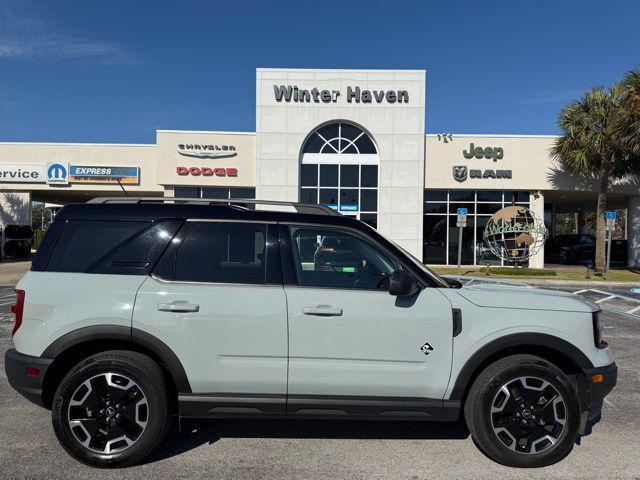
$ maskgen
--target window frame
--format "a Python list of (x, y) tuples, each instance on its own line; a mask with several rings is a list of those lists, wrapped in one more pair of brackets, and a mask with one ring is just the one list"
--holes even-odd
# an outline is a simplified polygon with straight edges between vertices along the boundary
[[(282, 270), (277, 228), (277, 222), (264, 220), (225, 219), (209, 218), (188, 218), (175, 236), (171, 243), (156, 264), (150, 275), (153, 278), (164, 283), (179, 284), (210, 285), (257, 286), (282, 286)], [(194, 226), (199, 223), (224, 223), (257, 224), (265, 227), (265, 281), (261, 283), (212, 282), (181, 280), (175, 280), (175, 268), (171, 267), (172, 262), (175, 266), (176, 255), (182, 243), (188, 236)]]
[(332, 230), (343, 233), (347, 233), (359, 239), (378, 251), (382, 252), (387, 259), (395, 266), (396, 270), (401, 269), (410, 273), (415, 277), (421, 289), (431, 286), (424, 283), (422, 279), (416, 275), (403, 259), (371, 237), (356, 229), (347, 226), (327, 224), (300, 222), (293, 222), (291, 223), (281, 223), (278, 231), (281, 248), (282, 256), (283, 277), (285, 286), (290, 287), (316, 289), (327, 289), (343, 291), (358, 291), (379, 292), (389, 295), (388, 289), (348, 287), (309, 285), (302, 285), (300, 282), (299, 273), (296, 263), (298, 260), (292, 241), (293, 229), (298, 229), (302, 228)]

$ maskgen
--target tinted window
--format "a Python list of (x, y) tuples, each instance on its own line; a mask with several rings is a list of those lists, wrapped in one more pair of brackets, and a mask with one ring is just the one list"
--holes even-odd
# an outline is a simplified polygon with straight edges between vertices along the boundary
[(123, 243), (105, 257), (88, 269), (88, 273), (147, 275), (180, 227), (183, 222), (175, 220), (157, 222)]
[(174, 187), (174, 197), (183, 198), (199, 198), (200, 194), (198, 187)]
[(358, 176), (359, 174), (357, 165), (340, 165), (340, 187), (358, 187)]
[(47, 271), (68, 272), (84, 272), (97, 261), (113, 250), (119, 245), (139, 232), (149, 225), (147, 222), (123, 222), (101, 221), (69, 221), (61, 235), (47, 267)]
[(302, 286), (313, 286), (343, 288), (376, 289), (388, 289), (388, 282), (387, 278), (395, 269), (394, 263), (383, 253), (363, 239), (349, 233), (331, 229), (303, 228), (292, 229), (292, 239), (295, 261), (299, 282)]
[(312, 165), (303, 164), (301, 167), (301, 186), (318, 186), (318, 165)]
[(361, 169), (361, 187), (377, 187), (378, 165), (363, 165)]
[(189, 233), (178, 249), (175, 258), (175, 281), (257, 284), (265, 284), (265, 248), (266, 226), (258, 224), (250, 224), (215, 222), (194, 222)]

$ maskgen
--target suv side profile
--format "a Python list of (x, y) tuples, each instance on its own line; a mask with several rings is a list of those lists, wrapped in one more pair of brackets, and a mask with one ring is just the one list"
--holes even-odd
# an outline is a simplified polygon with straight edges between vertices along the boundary
[(213, 200), (126, 198), (64, 206), (48, 230), (29, 271), (16, 286), (14, 345), (4, 356), (9, 383), (26, 398), (51, 410), (54, 430), (64, 449), (79, 461), (99, 467), (121, 467), (138, 462), (159, 445), (174, 420), (197, 418), (285, 418), (454, 421), (463, 415), (476, 444), (494, 461), (517, 467), (539, 467), (557, 462), (568, 454), (579, 436), (588, 434), (599, 419), (603, 400), (616, 383), (617, 373), (613, 355), (601, 336), (600, 309), (570, 294), (517, 287), (465, 286), (443, 279), (367, 225), (321, 206), (245, 200), (238, 203), (276, 205), (277, 210), (250, 209)]

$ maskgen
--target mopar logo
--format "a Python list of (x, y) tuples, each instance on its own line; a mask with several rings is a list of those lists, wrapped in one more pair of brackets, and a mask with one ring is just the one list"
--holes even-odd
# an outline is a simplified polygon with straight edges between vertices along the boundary
[(60, 163), (48, 163), (46, 170), (46, 184), (68, 184), (68, 165)]

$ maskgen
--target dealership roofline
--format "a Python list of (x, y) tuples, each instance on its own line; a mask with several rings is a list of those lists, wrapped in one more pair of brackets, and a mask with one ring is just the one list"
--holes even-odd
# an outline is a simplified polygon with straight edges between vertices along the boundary
[(557, 138), (561, 135), (550, 135), (528, 134), (466, 134), (450, 132), (444, 132), (440, 133), (429, 133), (425, 135), (428, 137), (436, 137), (443, 134), (448, 135), (459, 137), (478, 137), (482, 138), (485, 137), (489, 138), (493, 137), (500, 138)]
[(332, 72), (355, 71), (373, 72), (374, 73), (378, 72), (389, 73), (416, 73), (425, 74), (427, 69), (378, 69), (356, 68), (335, 68), (331, 69), (313, 68), (294, 68), (272, 67), (274, 68), (266, 67), (258, 67), (255, 71), (284, 71), (291, 72), (289, 71), (312, 72)]
[(220, 131), (198, 130), (156, 130), (156, 133), (172, 133), (195, 134), (218, 134), (239, 135), (256, 135), (256, 132), (227, 131)]
[(108, 143), (75, 142), (0, 142), (0, 145), (30, 145), (53, 146), (98, 146), (121, 147), (155, 147), (156, 143), (138, 144)]

